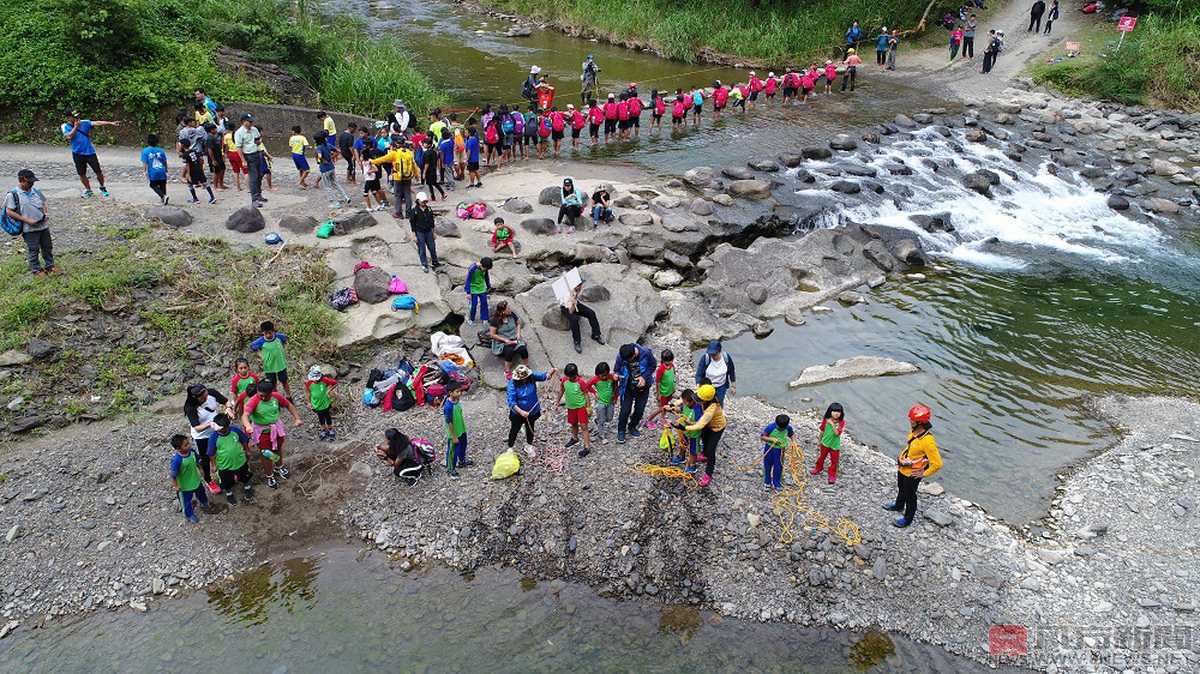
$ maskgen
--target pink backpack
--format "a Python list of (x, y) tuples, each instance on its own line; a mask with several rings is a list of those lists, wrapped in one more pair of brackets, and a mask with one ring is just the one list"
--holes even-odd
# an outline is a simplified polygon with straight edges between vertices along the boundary
[(396, 276), (392, 276), (389, 285), (389, 293), (392, 294), (402, 295), (408, 293), (408, 288), (405, 282)]

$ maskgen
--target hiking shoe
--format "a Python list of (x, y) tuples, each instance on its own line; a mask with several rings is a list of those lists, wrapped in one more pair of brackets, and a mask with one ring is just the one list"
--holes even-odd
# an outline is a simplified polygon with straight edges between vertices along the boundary
[(565, 443), (564, 448), (568, 448), (578, 444), (579, 440), (577, 437), (573, 437)]
[(95, 194), (90, 190), (86, 189), (81, 192), (81, 198), (87, 199), (88, 198), (92, 198)]
[(33, 276), (40, 278), (44, 277), (48, 274), (45, 271), (41, 270), (37, 270), (37, 271), (32, 272)]
[(237, 503), (237, 499), (235, 495), (232, 491), (227, 491), (229, 492), (225, 492), (225, 496), (230, 506), (235, 506)]
[(110, 197), (110, 194), (106, 187), (101, 187), (100, 189), (100, 193), (102, 197), (106, 198)]
[(243, 486), (243, 500), (248, 503), (254, 501), (254, 496), (252, 488), (248, 486)]
[(334, 429), (330, 429), (328, 432), (329, 436), (329, 440), (332, 441), (336, 440), (337, 436), (337, 431)]
[(458, 463), (458, 467), (464, 468), (473, 466), (475, 464), (472, 460), (464, 459)]
[(169, 194), (168, 196), (164, 196), (162, 200), (163, 205), (169, 205), (170, 201), (170, 199)]
[(691, 474), (693, 474), (697, 472), (697, 466), (693, 465), (694, 466), (689, 466), (684, 469), (686, 473)]
[(680, 457), (676, 456), (671, 458), (671, 464), (676, 466), (684, 464), (684, 459)]
[(893, 521), (893, 526), (899, 528), (903, 528), (908, 527), (912, 521), (902, 516), (898, 518)]
[(459, 473), (455, 470), (450, 470), (452, 471), (448, 471), (447, 475), (452, 479), (457, 479), (460, 477)]
[(592, 340), (596, 342), (601, 345), (605, 345), (606, 344), (606, 340), (601, 336), (596, 335), (598, 336), (592, 336)]
[(276, 475), (285, 479), (289, 478), (289, 471), (285, 467), (281, 466), (277, 466), (274, 471)]
[(428, 266), (422, 266), (423, 273), (429, 273), (430, 270)]
[(190, 204), (194, 204), (199, 203), (199, 199), (197, 198), (193, 198), (189, 197), (186, 201), (186, 203)]
[(636, 429), (630, 429), (628, 432), (628, 436), (632, 438), (636, 438), (641, 436), (641, 432)]
[(618, 433), (617, 436), (617, 443), (620, 444), (625, 444), (626, 440), (625, 439), (625, 435), (622, 433)]
[(901, 509), (897, 503), (894, 501), (883, 504), (882, 508), (887, 511), (897, 512)]
[(188, 515), (186, 519), (193, 524), (199, 524), (199, 518), (193, 512), (193, 514), (189, 516)]
[(574, 348), (577, 354), (582, 354), (582, 347), (580, 342), (576, 341), (575, 343), (574, 341)]
[(216, 202), (215, 196), (209, 198), (208, 202), (211, 206), (211, 204), (215, 204)]
[(278, 482), (274, 475), (272, 475), (267, 478), (267, 486), (273, 489), (278, 489)]
[(586, 448), (584, 448), (578, 452), (578, 457), (580, 458), (584, 458), (590, 454), (590, 449)]

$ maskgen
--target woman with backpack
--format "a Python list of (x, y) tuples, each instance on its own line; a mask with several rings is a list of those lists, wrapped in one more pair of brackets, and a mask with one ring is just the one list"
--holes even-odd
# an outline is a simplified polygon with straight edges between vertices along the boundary
[(566, 125), (566, 118), (562, 112), (558, 110), (556, 106), (552, 106), (548, 115), (551, 129), (551, 136), (553, 143), (553, 154), (555, 158), (559, 157), (562, 139), (564, 138)]
[(501, 143), (501, 147), (503, 159), (511, 162), (513, 157), (513, 150), (515, 126), (507, 104), (502, 104), (499, 110), (498, 117), (500, 121)]
[(501, 141), (501, 130), (498, 116), (493, 114), (485, 125), (484, 136), (486, 147), (485, 162), (488, 166), (499, 165)]

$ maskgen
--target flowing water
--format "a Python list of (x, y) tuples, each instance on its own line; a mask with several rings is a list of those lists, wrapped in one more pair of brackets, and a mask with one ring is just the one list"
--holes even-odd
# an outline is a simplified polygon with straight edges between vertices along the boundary
[[(949, 466), (941, 477), (955, 492), (984, 504), (995, 514), (1018, 523), (1042, 515), (1058, 468), (1113, 443), (1113, 429), (1088, 415), (1087, 397), (1112, 393), (1199, 396), (1200, 328), (1200, 259), (1194, 230), (1163, 220), (1144, 224), (1108, 209), (1104, 197), (1068, 171), (1053, 176), (1044, 166), (1022, 167), (995, 151), (966, 142), (965, 156), (952, 151), (943, 137), (927, 128), (910, 141), (889, 146), (884, 152), (914, 168), (915, 174), (904, 182), (915, 191), (901, 212), (891, 200), (849, 209), (842, 215), (853, 221), (905, 228), (921, 239), (942, 270), (930, 272), (927, 282), (891, 282), (869, 295), (870, 303), (810, 317), (806, 326), (791, 328), (780, 323), (768, 339), (740, 338), (728, 347), (744, 373), (740, 391), (796, 406), (808, 397), (821, 407), (836, 399), (846, 405), (852, 434), (891, 453), (898, 450), (906, 429), (905, 410), (916, 401), (933, 404), (936, 432)], [(892, 357), (919, 365), (923, 372), (911, 376), (832, 383), (788, 391), (787, 384), (802, 368), (860, 354)], [(964, 171), (990, 167), (1002, 176), (995, 200), (975, 194), (916, 160), (956, 161)], [(943, 214), (957, 231), (928, 233), (909, 219), (912, 214)]]
[(0, 642), (0, 671), (28, 673), (82, 671), (98, 673), (227, 671), (232, 672), (540, 672), (545, 671), (636, 672), (987, 672), (984, 666), (920, 644), (874, 632), (865, 634), (746, 623), (691, 608), (606, 600), (584, 586), (567, 584), (557, 589), (505, 570), (487, 569), (465, 578), (438, 567), (405, 573), (390, 568), (386, 555), (338, 546), (264, 565), (234, 580), (180, 599), (156, 603), (147, 615), (126, 611), (95, 614), (73, 623), (15, 635)]

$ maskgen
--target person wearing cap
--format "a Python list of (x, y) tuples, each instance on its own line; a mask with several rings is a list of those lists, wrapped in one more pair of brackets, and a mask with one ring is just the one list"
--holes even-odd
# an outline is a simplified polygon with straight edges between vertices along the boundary
[(519, 433), (524, 427), (526, 442), (525, 451), (531, 457), (537, 453), (534, 448), (535, 424), (541, 413), (540, 399), (538, 394), (537, 383), (546, 381), (554, 377), (558, 371), (553, 367), (548, 373), (531, 371), (529, 367), (522, 364), (514, 367), (510, 378), (506, 386), (506, 401), (509, 412), (510, 428), (506, 444), (511, 451)]
[(726, 394), (731, 391), (736, 395), (736, 373), (733, 360), (729, 355), (724, 353), (722, 343), (718, 340), (711, 340), (705, 353), (698, 362), (694, 380), (698, 386), (707, 382), (715, 387), (718, 401), (723, 405)]
[(260, 150), (261, 138), (261, 133), (254, 123), (253, 116), (245, 112), (240, 119), (240, 126), (234, 134), (234, 143), (241, 161), (248, 171), (248, 189), (252, 206), (258, 208), (262, 207), (267, 201), (262, 194), (263, 170), (263, 157)]
[(387, 119), (390, 135), (402, 134), (409, 128), (412, 122), (411, 114), (407, 111), (405, 103), (399, 99), (393, 100), (393, 112), (389, 114)]
[(38, 277), (57, 271), (54, 264), (52, 239), (49, 230), (46, 203), (42, 192), (33, 185), (39, 180), (31, 169), (21, 169), (17, 175), (18, 187), (9, 191), (4, 200), (4, 208), (7, 216), (21, 224), (21, 233), (27, 248), (27, 260), (32, 274)]
[(319, 440), (332, 441), (336, 439), (336, 432), (333, 427), (332, 418), (332, 389), (338, 385), (337, 380), (325, 375), (320, 366), (313, 364), (307, 374), (305, 384), (305, 389), (311, 408), (317, 417), (320, 428)]
[(908, 415), (911, 428), (904, 448), (897, 457), (897, 484), (898, 490), (896, 499), (883, 505), (884, 510), (903, 513), (892, 523), (899, 528), (904, 528), (912, 523), (916, 512), (918, 487), (922, 478), (935, 474), (944, 465), (931, 430), (931, 409), (925, 405), (917, 404), (910, 408)]
[(857, 66), (862, 65), (862, 60), (857, 54), (855, 48), (852, 47), (847, 50), (847, 55), (844, 61), (846, 67), (842, 82), (841, 91), (845, 92), (848, 83), (852, 93), (855, 89), (855, 85)]
[(410, 216), (410, 226), (415, 236), (419, 259), (424, 272), (428, 273), (431, 267), (436, 270), (440, 265), (437, 254), (434, 229), (435, 225), (434, 215), (428, 204), (428, 194), (421, 192), (416, 195), (416, 204)]
[(588, 54), (582, 65), (581, 80), (582, 85), (581, 98), (581, 104), (585, 105), (594, 97), (597, 86), (599, 67), (595, 62), (592, 54)]
[(81, 119), (78, 111), (72, 111), (67, 116), (67, 121), (61, 125), (62, 134), (69, 141), (74, 165), (83, 188), (81, 197), (90, 198), (93, 194), (87, 172), (89, 166), (95, 174), (100, 190), (101, 196), (106, 198), (110, 196), (105, 184), (105, 177), (101, 168), (91, 136), (92, 128), (103, 126), (117, 126), (120, 122)]
[(639, 429), (647, 401), (657, 363), (652, 350), (636, 343), (627, 343), (620, 347), (612, 369), (618, 380), (618, 389), (621, 397), (617, 428), (617, 442), (623, 444), (627, 434), (631, 437), (640, 437)]
[(676, 423), (675, 428), (684, 432), (700, 432), (701, 451), (706, 463), (705, 473), (699, 481), (699, 487), (706, 487), (710, 484), (715, 468), (716, 452), (727, 424), (721, 401), (717, 399), (716, 388), (710, 384), (702, 384), (695, 392), (703, 411), (699, 418), (690, 424)]
[(535, 102), (537, 91), (538, 79), (541, 69), (534, 64), (530, 69), (527, 79), (523, 82), (521, 96), (526, 100), (530, 102)]
[(877, 65), (884, 66), (885, 64), (886, 53), (888, 49), (888, 43), (890, 40), (890, 36), (887, 27), (885, 26), (881, 28), (880, 34), (876, 39), (876, 47)]

